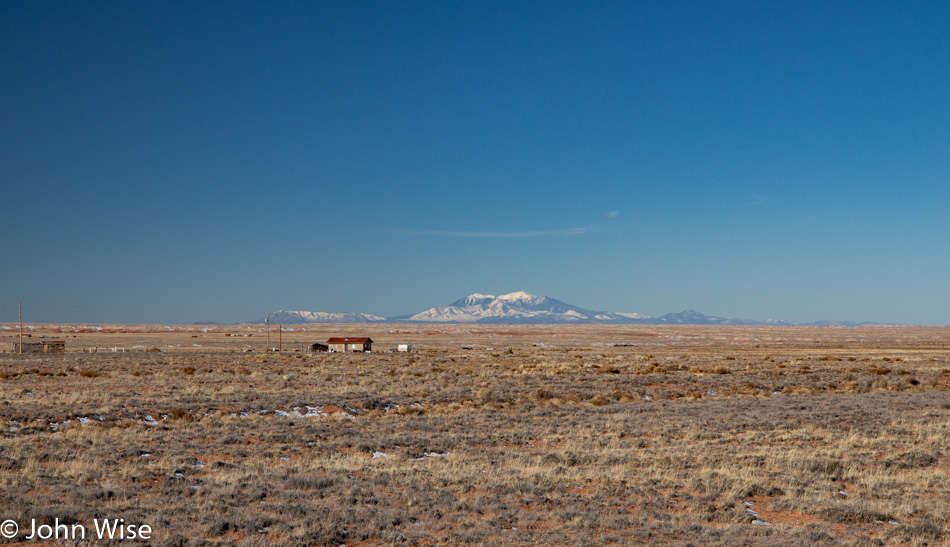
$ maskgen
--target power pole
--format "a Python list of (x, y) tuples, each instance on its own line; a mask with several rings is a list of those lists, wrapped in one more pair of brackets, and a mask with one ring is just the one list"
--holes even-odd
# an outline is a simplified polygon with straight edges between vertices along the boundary
[(267, 341), (266, 346), (267, 344), (267, 351), (270, 351), (270, 347), (269, 328), (269, 313), (267, 313), (265, 321), (266, 325)]
[(278, 352), (282, 354), (282, 324), (280, 324), (279, 327), (279, 345)]
[(18, 302), (19, 322), (19, 345), (18, 354), (22, 354), (23, 335), (22, 316), (22, 302)]

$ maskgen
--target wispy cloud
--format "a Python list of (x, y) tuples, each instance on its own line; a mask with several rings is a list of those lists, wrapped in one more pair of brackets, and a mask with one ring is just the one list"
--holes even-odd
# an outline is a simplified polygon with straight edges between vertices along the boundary
[(429, 230), (423, 231), (413, 230), (409, 232), (414, 235), (421, 235), (460, 238), (521, 238), (544, 237), (565, 237), (585, 234), (590, 232), (590, 228), (571, 228), (567, 229), (542, 231), (498, 232)]
[(606, 217), (611, 218), (615, 218), (619, 215), (619, 211), (613, 210), (615, 211), (610, 211), (606, 213), (605, 214)]
[(743, 205), (750, 206), (760, 206), (767, 205), (770, 200), (766, 197), (760, 194), (755, 193), (746, 197)]

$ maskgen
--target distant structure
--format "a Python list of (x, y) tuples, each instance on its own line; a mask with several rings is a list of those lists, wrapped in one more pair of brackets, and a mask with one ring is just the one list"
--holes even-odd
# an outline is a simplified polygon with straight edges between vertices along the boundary
[(15, 353), (66, 353), (65, 341), (41, 341), (39, 342), (18, 342), (14, 343)]
[(310, 345), (310, 351), (315, 353), (320, 352), (324, 353), (329, 351), (329, 346), (325, 344), (319, 343), (315, 343)]
[(397, 351), (400, 352), (411, 352), (412, 350), (412, 345), (410, 344), (399, 344), (397, 347)]
[(372, 340), (367, 337), (347, 337), (343, 338), (331, 338), (327, 340), (328, 351), (333, 352), (371, 352)]

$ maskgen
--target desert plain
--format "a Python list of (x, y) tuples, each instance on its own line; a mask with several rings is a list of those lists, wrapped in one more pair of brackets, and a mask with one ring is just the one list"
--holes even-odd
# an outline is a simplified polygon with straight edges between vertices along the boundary
[[(542, 545), (796, 545), (911, 546), (950, 544), (950, 327), (844, 327), (573, 325), (318, 324), (266, 328), (261, 325), (29, 325), (27, 341), (66, 340), (66, 354), (13, 354), (17, 325), (0, 324), (0, 520), (18, 524), (0, 543), (31, 545)], [(335, 336), (369, 336), (374, 341), (372, 353), (310, 353), (307, 346)], [(99, 540), (93, 523), (109, 519), (149, 530), (148, 538)], [(29, 537), (33, 526), (70, 531), (55, 537)], [(412, 344), (412, 352), (395, 352), (397, 344)]]

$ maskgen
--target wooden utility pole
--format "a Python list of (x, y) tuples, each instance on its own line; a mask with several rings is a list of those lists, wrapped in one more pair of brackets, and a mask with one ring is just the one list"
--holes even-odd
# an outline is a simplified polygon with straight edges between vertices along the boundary
[(19, 322), (19, 339), (18, 354), (22, 354), (23, 335), (22, 316), (22, 302), (18, 302)]
[(280, 324), (279, 327), (279, 343), (278, 352), (282, 354), (282, 324)]
[(267, 313), (265, 321), (266, 325), (266, 331), (267, 341), (266, 343), (267, 347), (267, 351), (270, 351), (270, 347), (269, 328), (269, 313)]

